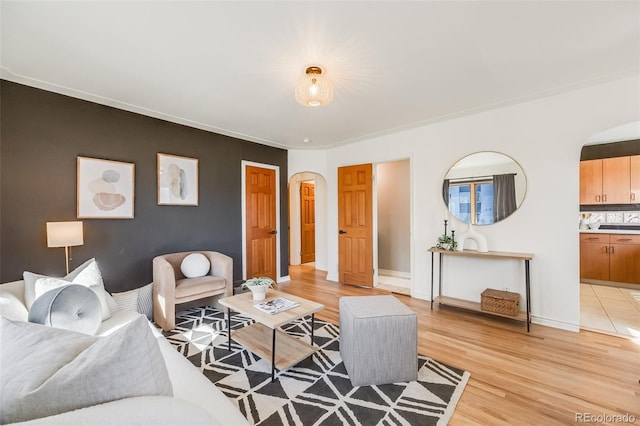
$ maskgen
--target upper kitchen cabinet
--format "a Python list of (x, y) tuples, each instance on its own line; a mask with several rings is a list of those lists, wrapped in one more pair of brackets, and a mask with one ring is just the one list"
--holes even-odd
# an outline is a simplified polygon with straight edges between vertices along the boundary
[[(631, 156), (581, 161), (580, 166), (580, 204), (623, 204), (632, 202), (631, 187)], [(640, 174), (640, 169), (638, 169), (637, 174)]]
[(602, 162), (601, 158), (596, 160), (580, 161), (580, 204), (602, 204)]
[(631, 179), (630, 178), (631, 203), (640, 203), (640, 155), (630, 156), (630, 173)]

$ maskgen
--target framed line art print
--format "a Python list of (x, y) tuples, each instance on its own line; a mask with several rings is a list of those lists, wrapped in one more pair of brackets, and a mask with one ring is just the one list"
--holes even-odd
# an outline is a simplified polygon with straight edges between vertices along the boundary
[(77, 218), (100, 218), (123, 219), (134, 219), (134, 164), (109, 160), (82, 157), (77, 156)]
[(199, 201), (198, 196), (198, 159), (190, 158), (167, 154), (157, 153), (158, 205), (174, 205), (197, 206)]

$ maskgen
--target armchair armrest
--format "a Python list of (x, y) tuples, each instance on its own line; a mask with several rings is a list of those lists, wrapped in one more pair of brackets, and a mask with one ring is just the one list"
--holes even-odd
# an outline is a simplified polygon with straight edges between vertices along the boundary
[(175, 296), (175, 288), (176, 286), (175, 273), (171, 264), (162, 256), (158, 256), (153, 259), (153, 289), (154, 293), (164, 296), (165, 299), (173, 300)]
[(226, 282), (225, 289), (225, 296), (229, 296), (233, 295), (233, 258), (218, 252), (205, 252), (204, 254), (207, 256), (211, 264), (211, 268), (209, 274), (210, 275), (224, 278)]

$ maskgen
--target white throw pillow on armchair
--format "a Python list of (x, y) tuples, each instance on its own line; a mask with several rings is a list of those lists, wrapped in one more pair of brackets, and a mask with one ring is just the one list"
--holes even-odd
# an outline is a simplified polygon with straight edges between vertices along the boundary
[(193, 253), (186, 256), (181, 263), (180, 268), (183, 275), (187, 278), (195, 278), (205, 276), (209, 272), (211, 265), (209, 259), (201, 253)]

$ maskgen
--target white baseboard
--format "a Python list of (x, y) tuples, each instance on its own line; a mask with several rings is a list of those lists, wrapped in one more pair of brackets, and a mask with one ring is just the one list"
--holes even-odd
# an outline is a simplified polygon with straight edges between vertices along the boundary
[(379, 275), (382, 275), (395, 277), (407, 279), (411, 279), (411, 273), (407, 272), (398, 271), (383, 269), (379, 269), (378, 272)]
[(412, 289), (412, 292), (411, 297), (414, 298), (422, 300), (430, 301), (431, 300), (430, 295), (429, 295), (425, 293), (420, 293), (414, 292)]
[(531, 320), (533, 324), (536, 324), (550, 327), (569, 331), (574, 332), (580, 332), (580, 327), (578, 324), (568, 323), (561, 321), (545, 318), (540, 317), (532, 315)]
[(277, 283), (287, 282), (290, 281), (290, 276), (288, 275), (286, 276), (279, 277), (277, 280)]
[[(576, 324), (545, 318), (540, 317), (532, 315), (531, 320), (533, 324), (541, 325), (573, 332), (580, 332), (580, 326)], [(429, 295), (425, 293), (412, 293), (412, 298), (415, 298), (427, 301), (430, 301), (431, 299)]]
[(328, 281), (339, 282), (338, 278), (338, 274), (334, 272), (333, 273), (329, 272), (327, 274), (326, 280)]

